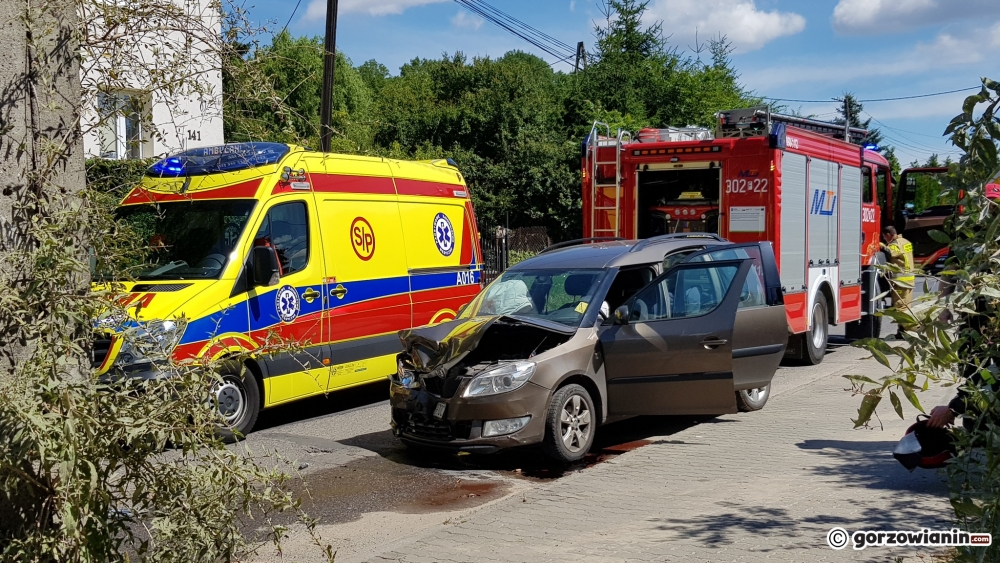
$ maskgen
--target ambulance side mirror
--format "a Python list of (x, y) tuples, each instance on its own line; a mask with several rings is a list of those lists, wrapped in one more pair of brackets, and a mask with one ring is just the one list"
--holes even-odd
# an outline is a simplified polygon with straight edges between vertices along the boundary
[(251, 258), (251, 266), (249, 270), (252, 275), (251, 283), (251, 287), (258, 287), (262, 286), (267, 287), (277, 285), (280, 279), (280, 268), (276, 252), (273, 247), (261, 246), (257, 246), (252, 249)]

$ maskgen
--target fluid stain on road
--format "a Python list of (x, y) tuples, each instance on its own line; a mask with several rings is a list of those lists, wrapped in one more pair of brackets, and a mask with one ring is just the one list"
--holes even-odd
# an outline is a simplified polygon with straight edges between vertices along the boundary
[(367, 512), (388, 511), (407, 514), (418, 514), (469, 509), (504, 496), (511, 486), (500, 480), (486, 480), (468, 479), (439, 471), (394, 462), (379, 456), (372, 456), (353, 461), (344, 466), (315, 472), (305, 476), (305, 485), (295, 492), (302, 494), (304, 510), (313, 517), (320, 517), (324, 523), (341, 523), (356, 520)]

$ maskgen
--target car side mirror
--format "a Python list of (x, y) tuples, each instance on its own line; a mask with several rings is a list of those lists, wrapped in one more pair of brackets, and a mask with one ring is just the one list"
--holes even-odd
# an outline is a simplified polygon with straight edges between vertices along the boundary
[(629, 322), (630, 311), (627, 305), (623, 305), (615, 309), (614, 315), (614, 320), (615, 324), (620, 325), (627, 325)]
[(467, 303), (462, 305), (457, 309), (456, 316), (456, 318), (461, 316), (467, 309), (469, 304)]
[(270, 287), (278, 284), (280, 279), (280, 269), (277, 254), (274, 248), (265, 246), (257, 246), (252, 249), (251, 256), (251, 265), (250, 272), (252, 275), (250, 282), (251, 287)]

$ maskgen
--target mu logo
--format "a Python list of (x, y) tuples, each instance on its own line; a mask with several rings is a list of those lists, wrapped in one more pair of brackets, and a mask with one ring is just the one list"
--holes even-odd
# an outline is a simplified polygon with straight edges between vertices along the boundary
[(837, 197), (836, 192), (827, 190), (820, 190), (814, 190), (810, 213), (812, 215), (832, 216), (836, 209), (836, 205)]

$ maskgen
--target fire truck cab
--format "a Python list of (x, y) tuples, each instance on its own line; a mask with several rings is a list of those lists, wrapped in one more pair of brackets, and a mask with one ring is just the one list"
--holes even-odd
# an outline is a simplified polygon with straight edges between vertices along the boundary
[(646, 238), (686, 232), (713, 232), (733, 242), (772, 241), (778, 258), (790, 335), (787, 356), (813, 365), (822, 361), (831, 324), (845, 323), (848, 337), (878, 337), (880, 317), (872, 315), (882, 306), (875, 298), (879, 293), (876, 264), (885, 259), (878, 250), (882, 220), (892, 220), (892, 188), (888, 162), (880, 154), (844, 140), (862, 141), (867, 131), (810, 119), (772, 113), (767, 106), (719, 112), (716, 131), (697, 127), (641, 130), (636, 138), (624, 130), (613, 133), (605, 123), (595, 124), (583, 147), (583, 220), (585, 237)]

